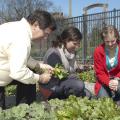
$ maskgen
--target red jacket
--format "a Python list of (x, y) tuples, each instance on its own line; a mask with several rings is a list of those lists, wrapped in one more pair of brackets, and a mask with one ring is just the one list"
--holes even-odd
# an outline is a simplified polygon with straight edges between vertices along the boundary
[(106, 63), (105, 47), (105, 44), (102, 44), (97, 47), (94, 52), (94, 67), (96, 79), (95, 90), (95, 94), (97, 95), (101, 87), (101, 85), (103, 85), (108, 86), (109, 84), (109, 80), (110, 82), (109, 76), (120, 77), (120, 43), (118, 43), (119, 48), (118, 55), (118, 65), (112, 69), (108, 72), (107, 70)]

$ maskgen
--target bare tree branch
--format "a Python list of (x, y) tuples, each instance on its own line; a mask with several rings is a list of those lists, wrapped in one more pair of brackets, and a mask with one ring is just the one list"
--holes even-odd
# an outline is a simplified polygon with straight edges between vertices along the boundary
[(27, 16), (31, 13), (36, 9), (44, 10), (48, 10), (52, 9), (53, 5), (53, 3), (51, 1), (47, 0), (4, 0), (1, 2), (2, 6), (1, 4), (2, 8), (0, 10), (0, 22), (3, 23), (1, 22), (6, 22), (15, 20), (19, 20), (23, 17), (25, 17)]

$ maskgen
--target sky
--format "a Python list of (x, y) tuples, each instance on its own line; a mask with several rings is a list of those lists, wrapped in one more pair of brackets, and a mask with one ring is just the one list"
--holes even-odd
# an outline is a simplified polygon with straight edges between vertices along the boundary
[[(114, 9), (114, 8), (116, 9), (120, 9), (120, 0), (72, 0), (72, 17), (81, 16), (83, 13), (83, 8), (94, 3), (107, 3), (108, 5), (108, 11), (110, 11)], [(65, 16), (69, 16), (69, 6), (68, 8), (69, 4), (69, 0), (49, 0), (58, 8), (60, 8), (60, 11), (63, 12), (63, 13)], [(87, 12), (91, 14), (94, 13), (101, 12), (104, 10), (101, 8), (94, 8), (90, 10)]]

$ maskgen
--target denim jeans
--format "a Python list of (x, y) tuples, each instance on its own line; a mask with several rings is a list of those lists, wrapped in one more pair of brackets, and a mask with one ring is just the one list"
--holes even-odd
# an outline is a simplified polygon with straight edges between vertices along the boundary
[(0, 107), (2, 107), (2, 109), (5, 109), (5, 88), (4, 87), (0, 87)]
[(52, 98), (56, 98), (56, 97), (60, 99), (64, 99), (69, 97), (70, 95), (74, 95), (78, 97), (82, 97), (87, 96), (89, 99), (91, 96), (91, 95), (90, 91), (85, 88), (85, 85), (83, 81), (78, 78), (74, 75), (69, 76), (67, 79), (66, 79), (62, 81), (57, 85), (56, 85), (50, 89), (54, 92), (53, 93), (50, 97), (50, 99)]
[(115, 101), (119, 101), (120, 99), (120, 90), (119, 89), (115, 92), (111, 91), (110, 88), (106, 87), (107, 86), (102, 86), (100, 90), (99, 89), (98, 98), (105, 97), (109, 97), (113, 99)]

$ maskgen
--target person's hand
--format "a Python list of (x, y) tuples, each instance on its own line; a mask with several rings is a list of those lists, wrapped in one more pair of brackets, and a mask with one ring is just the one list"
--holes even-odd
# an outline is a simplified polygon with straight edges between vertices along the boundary
[(112, 80), (110, 80), (109, 84), (109, 88), (114, 91), (117, 91), (118, 87), (118, 80), (114, 79)]
[(41, 74), (39, 77), (39, 82), (44, 84), (49, 82), (51, 78), (52, 74), (48, 73), (44, 72), (46, 73)]
[(45, 73), (47, 70), (47, 73), (53, 73), (54, 69), (53, 67), (47, 64), (39, 63), (41, 69), (43, 69)]
[(46, 72), (47, 73), (51, 73), (52, 74), (54, 70), (55, 69), (51, 66), (47, 64), (39, 63), (37, 63), (34, 69), (35, 73), (36, 73), (40, 74)]

